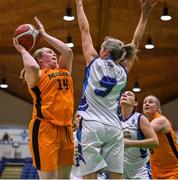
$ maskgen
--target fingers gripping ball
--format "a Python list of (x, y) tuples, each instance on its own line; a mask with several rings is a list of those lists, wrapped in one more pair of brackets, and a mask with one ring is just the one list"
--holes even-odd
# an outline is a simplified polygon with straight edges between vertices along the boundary
[(39, 40), (40, 37), (39, 32), (33, 25), (29, 24), (23, 24), (19, 26), (18, 26), (14, 33), (14, 37), (18, 40), (18, 43), (24, 47), (27, 51), (31, 51), (36, 45)]

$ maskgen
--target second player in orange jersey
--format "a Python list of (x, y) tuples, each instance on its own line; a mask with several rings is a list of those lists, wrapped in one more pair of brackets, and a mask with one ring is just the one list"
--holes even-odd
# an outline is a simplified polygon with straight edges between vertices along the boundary
[(150, 161), (151, 163), (152, 175), (154, 179), (178, 179), (178, 145), (176, 139), (176, 135), (173, 129), (169, 120), (164, 116), (161, 113), (160, 100), (159, 102), (158, 98), (152, 95), (148, 95), (144, 100), (143, 105), (143, 110), (145, 115), (146, 115), (150, 122), (158, 137), (159, 142), (159, 146), (151, 151), (151, 157)]

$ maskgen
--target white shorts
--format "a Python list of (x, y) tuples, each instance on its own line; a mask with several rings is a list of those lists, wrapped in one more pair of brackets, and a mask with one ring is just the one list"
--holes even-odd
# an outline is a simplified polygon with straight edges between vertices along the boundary
[(80, 172), (80, 168), (79, 167), (75, 167), (75, 165), (73, 165), (71, 170), (70, 177), (71, 180), (82, 180), (83, 179), (81, 173)]
[(124, 178), (127, 179), (143, 179), (145, 180), (152, 179), (151, 170), (150, 163), (148, 162), (144, 164), (140, 167), (134, 166), (132, 169), (128, 170), (129, 169), (124, 167)]
[(117, 173), (123, 173), (123, 166), (124, 146), (123, 135), (122, 130), (113, 126), (106, 125), (96, 121), (90, 121), (82, 120), (81, 139), (81, 144), (83, 156), (85, 163), (82, 161), (80, 161), (80, 171), (82, 175), (83, 176), (101, 170)]
[[(81, 175), (79, 167), (75, 167), (75, 165), (73, 165), (72, 168), (70, 175), (70, 180), (83, 180), (82, 175)], [(107, 179), (106, 175), (103, 173), (98, 173), (97, 176), (97, 180), (103, 180)]]

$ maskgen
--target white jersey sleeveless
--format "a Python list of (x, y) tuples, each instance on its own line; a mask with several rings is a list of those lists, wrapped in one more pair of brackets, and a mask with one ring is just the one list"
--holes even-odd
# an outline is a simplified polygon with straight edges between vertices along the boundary
[(122, 93), (124, 90), (127, 80), (127, 74), (125, 70), (120, 64), (116, 65), (113, 60), (109, 59), (107, 60), (103, 60), (99, 58), (97, 58), (91, 62), (89, 66), (87, 66), (85, 74), (85, 78), (83, 88), (83, 94), (81, 103), (79, 106), (78, 111), (81, 116), (86, 120), (92, 120), (120, 128), (121, 128), (121, 122), (118, 115), (118, 102)]
[[(144, 165), (149, 161), (149, 153), (148, 149), (135, 147), (129, 147), (131, 148), (126, 148), (124, 151), (124, 169), (128, 171), (131, 170), (138, 168), (140, 168)], [(122, 121), (123, 127), (124, 136), (129, 139), (134, 140), (139, 140), (144, 139), (144, 136), (139, 126), (141, 113), (136, 112), (127, 119)]]

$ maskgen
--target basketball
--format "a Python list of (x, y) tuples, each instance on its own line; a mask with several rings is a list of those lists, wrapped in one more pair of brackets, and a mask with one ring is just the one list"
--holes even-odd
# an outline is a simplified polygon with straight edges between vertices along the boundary
[(24, 47), (27, 51), (31, 51), (35, 46), (39, 40), (39, 32), (33, 25), (29, 24), (23, 24), (19, 26), (18, 26), (14, 33), (14, 37), (18, 40), (18, 43)]

